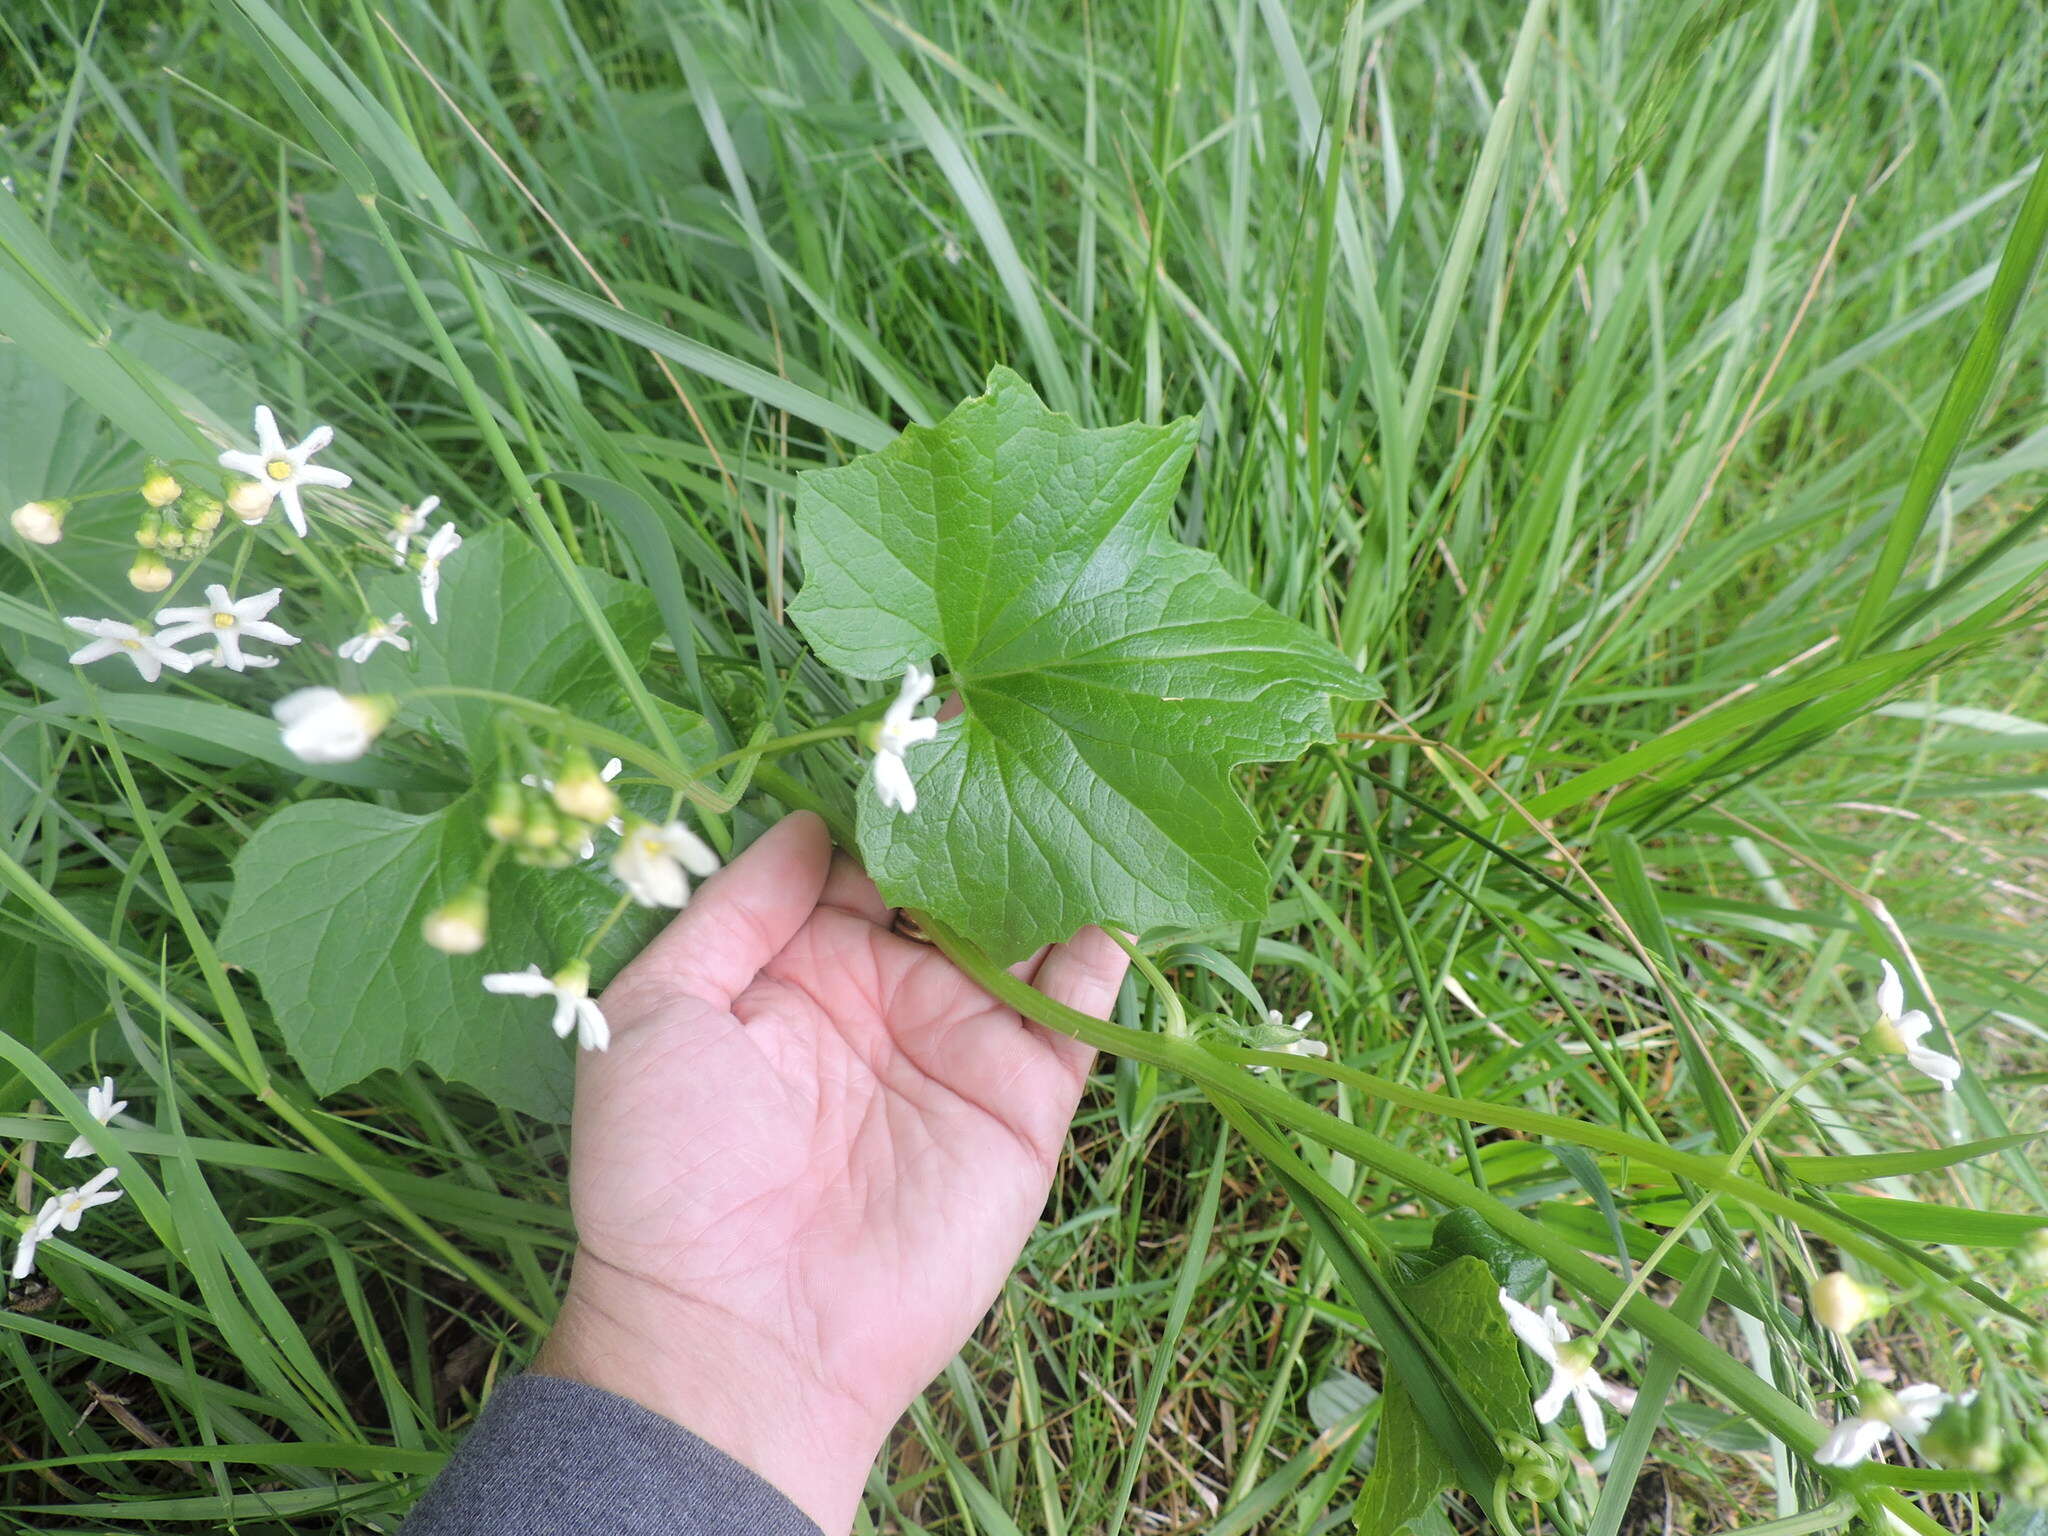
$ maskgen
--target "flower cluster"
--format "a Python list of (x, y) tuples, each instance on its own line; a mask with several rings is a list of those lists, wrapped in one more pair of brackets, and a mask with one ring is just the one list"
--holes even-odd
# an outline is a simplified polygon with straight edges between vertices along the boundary
[[(33, 1270), (38, 1247), (59, 1232), (77, 1232), (86, 1210), (121, 1199), (122, 1190), (111, 1187), (120, 1170), (109, 1165), (80, 1186), (63, 1189), (47, 1198), (22, 1232), (10, 1272), (12, 1279), (25, 1279)], [(97, 1123), (105, 1127), (128, 1105), (117, 1097), (116, 1081), (109, 1075), (87, 1089), (85, 1097), (86, 1113)], [(81, 1134), (70, 1143), (64, 1155), (71, 1159), (88, 1155), (93, 1151), (90, 1140)]]
[[(84, 666), (115, 656), (126, 658), (145, 682), (156, 683), (167, 670), (184, 674), (203, 664), (240, 672), (278, 665), (278, 656), (244, 648), (249, 640), (272, 646), (297, 646), (301, 639), (269, 618), (283, 596), (281, 587), (238, 598), (224, 584), (207, 585), (205, 605), (166, 606), (141, 623), (114, 617), (68, 616), (63, 622), (89, 641), (70, 655), (72, 664)], [(347, 489), (353, 477), (311, 461), (333, 441), (333, 429), (321, 425), (296, 444), (286, 444), (271, 408), (259, 404), (254, 414), (257, 451), (228, 450), (219, 455), (219, 466), (247, 478), (231, 485), (224, 505), (244, 526), (259, 526), (279, 504), (293, 532), (303, 538), (310, 531), (302, 490), (311, 487)], [(146, 594), (166, 591), (176, 578), (164, 555), (190, 559), (205, 551), (222, 520), (223, 501), (183, 485), (166, 466), (153, 460), (137, 490), (146, 505), (134, 532), (140, 551), (128, 574), (132, 585)], [(445, 521), (428, 536), (417, 563), (422, 605), (430, 622), (437, 622), (442, 565), (463, 542), (454, 524)], [(338, 647), (342, 659), (361, 664), (383, 645), (409, 651), (408, 620), (400, 613), (385, 618), (369, 615), (364, 629)], [(61, 541), (71, 502), (39, 499), (17, 507), (10, 520), (17, 535), (45, 546)], [(402, 515), (392, 544), (402, 565), (414, 536), (424, 531), (440, 500), (432, 496)]]

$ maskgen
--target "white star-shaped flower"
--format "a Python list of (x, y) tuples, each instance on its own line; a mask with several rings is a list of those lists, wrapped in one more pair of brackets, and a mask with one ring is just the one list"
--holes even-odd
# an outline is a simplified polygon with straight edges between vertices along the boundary
[(588, 997), (589, 965), (579, 960), (569, 963), (551, 977), (544, 975), (537, 965), (529, 965), (524, 971), (485, 974), (482, 985), (493, 994), (554, 998), (555, 1005), (552, 1027), (557, 1036), (566, 1038), (572, 1029), (577, 1030), (580, 1049), (604, 1051), (609, 1043), (609, 1026), (597, 1003)]
[(1852, 1467), (1868, 1459), (1885, 1440), (1898, 1433), (1917, 1438), (1925, 1433), (1950, 1397), (1940, 1387), (1929, 1384), (1912, 1384), (1893, 1392), (1867, 1380), (1860, 1386), (1862, 1412), (1838, 1422), (1812, 1458), (1819, 1465), (1840, 1468)]
[(934, 680), (933, 673), (913, 663), (906, 670), (896, 699), (890, 704), (874, 734), (873, 782), (878, 799), (886, 807), (912, 813), (917, 805), (917, 792), (903, 757), (909, 747), (934, 740), (939, 728), (936, 718), (916, 718), (913, 711), (930, 694)]
[(393, 523), (388, 539), (393, 548), (395, 561), (403, 566), (413, 538), (423, 532), (430, 517), (440, 506), (440, 498), (435, 495), (426, 497), (417, 507), (405, 509)]
[(258, 640), (277, 645), (297, 645), (300, 639), (266, 619), (281, 599), (281, 587), (236, 600), (222, 584), (210, 584), (206, 589), (208, 605), (160, 609), (155, 618), (164, 627), (158, 634), (164, 644), (174, 644), (196, 637), (208, 637), (215, 643), (215, 663), (236, 671), (277, 664), (277, 658), (247, 655), (241, 648), (243, 640)]
[(688, 827), (675, 820), (662, 827), (639, 821), (628, 823), (609, 864), (612, 872), (642, 906), (679, 908), (686, 903), (689, 891), (688, 873), (705, 878), (720, 867), (716, 853)]
[[(100, 1083), (89, 1086), (85, 1098), (87, 1113), (103, 1127), (128, 1106), (126, 1100), (117, 1100), (115, 1079), (111, 1076), (104, 1076)], [(63, 1155), (68, 1158), (76, 1158), (87, 1155), (94, 1149), (86, 1136), (80, 1135), (70, 1143)]]
[(401, 651), (409, 651), (412, 643), (401, 632), (410, 627), (410, 619), (402, 613), (394, 613), (387, 619), (371, 618), (365, 631), (347, 639), (338, 646), (337, 653), (342, 659), (359, 664), (365, 662), (381, 645), (390, 645)]
[(1962, 1065), (1956, 1058), (1920, 1046), (1920, 1041), (1932, 1030), (1932, 1022), (1924, 1010), (1906, 1010), (1904, 988), (1892, 963), (1881, 960), (1882, 979), (1876, 993), (1880, 1016), (1870, 1031), (1877, 1046), (1888, 1053), (1904, 1055), (1909, 1065), (1939, 1083), (1944, 1091), (1952, 1091), (1962, 1074)]
[(441, 565), (464, 541), (453, 522), (445, 522), (435, 530), (427, 542), (419, 569), (419, 578), (422, 602), (430, 623), (438, 623), (438, 596), (441, 580)]
[(247, 476), (284, 504), (287, 518), (294, 531), (302, 537), (308, 530), (299, 494), (301, 486), (345, 488), (353, 482), (349, 475), (308, 461), (328, 446), (334, 435), (331, 428), (322, 424), (295, 445), (286, 445), (269, 406), (259, 405), (254, 412), (254, 426), (259, 448), (253, 453), (231, 450), (219, 454), (220, 466)]
[(103, 1169), (83, 1186), (62, 1190), (48, 1198), (22, 1236), (11, 1274), (14, 1279), (26, 1278), (33, 1267), (35, 1249), (59, 1230), (76, 1232), (85, 1210), (121, 1199), (122, 1190), (106, 1188), (119, 1175), (116, 1167)]
[(1515, 1300), (1503, 1286), (1498, 1297), (1516, 1336), (1553, 1370), (1551, 1380), (1533, 1405), (1537, 1419), (1546, 1425), (1557, 1420), (1567, 1399), (1575, 1404), (1590, 1446), (1596, 1451), (1605, 1447), (1607, 1440), (1602, 1403), (1611, 1403), (1624, 1413), (1635, 1395), (1627, 1389), (1604, 1380), (1593, 1369), (1595, 1351), (1591, 1340), (1572, 1341), (1570, 1330), (1552, 1305), (1539, 1314)]
[(156, 682), (165, 666), (184, 674), (199, 664), (199, 657), (175, 649), (161, 635), (120, 620), (65, 617), (64, 623), (77, 632), (93, 637), (92, 642), (72, 653), (68, 659), (75, 665), (86, 665), (112, 655), (126, 655), (145, 682)]

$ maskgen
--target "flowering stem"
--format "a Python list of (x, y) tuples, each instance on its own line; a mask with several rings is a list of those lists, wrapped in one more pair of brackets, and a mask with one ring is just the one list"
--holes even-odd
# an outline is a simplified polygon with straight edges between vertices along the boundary
[(622, 915), (633, 904), (631, 896), (621, 896), (607, 915), (587, 938), (575, 957), (587, 962)]
[(839, 722), (736, 749), (693, 769), (682, 770), (632, 737), (590, 723), (558, 707), (506, 692), (451, 684), (417, 686), (394, 695), (401, 699), (436, 697), (464, 698), (496, 704), (571, 739), (615, 755), (707, 810), (722, 815), (731, 810), (744, 783), (720, 792), (705, 782), (714, 772), (744, 762), (753, 762), (823, 741), (855, 734), (856, 725)]

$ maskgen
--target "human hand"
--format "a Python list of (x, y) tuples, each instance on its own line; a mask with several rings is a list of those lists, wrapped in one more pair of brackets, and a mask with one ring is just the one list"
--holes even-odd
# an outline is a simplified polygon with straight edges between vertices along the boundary
[[(668, 1416), (767, 1478), (831, 1535), (849, 1530), (867, 1472), (892, 1425), (963, 1343), (997, 1296), (1041, 1211), (1093, 1053), (997, 1003), (934, 949), (891, 932), (891, 911), (855, 862), (833, 852), (823, 821), (804, 812), (786, 818), (713, 879), (603, 994), (612, 1045), (579, 1061), (573, 1133), (572, 1202), (581, 1242), (567, 1301), (535, 1369), (601, 1386)], [(1018, 969), (1051, 998), (1105, 1015), (1127, 965), (1119, 946), (1090, 928)]]

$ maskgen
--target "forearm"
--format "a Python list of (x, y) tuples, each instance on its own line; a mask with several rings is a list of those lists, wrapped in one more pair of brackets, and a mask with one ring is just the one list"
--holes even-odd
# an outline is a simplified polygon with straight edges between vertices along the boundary
[(792, 1501), (766, 1480), (674, 1421), (626, 1399), (580, 1382), (530, 1373), (500, 1386), (457, 1453), (405, 1522), (403, 1536), (686, 1536), (817, 1536), (819, 1530)]

